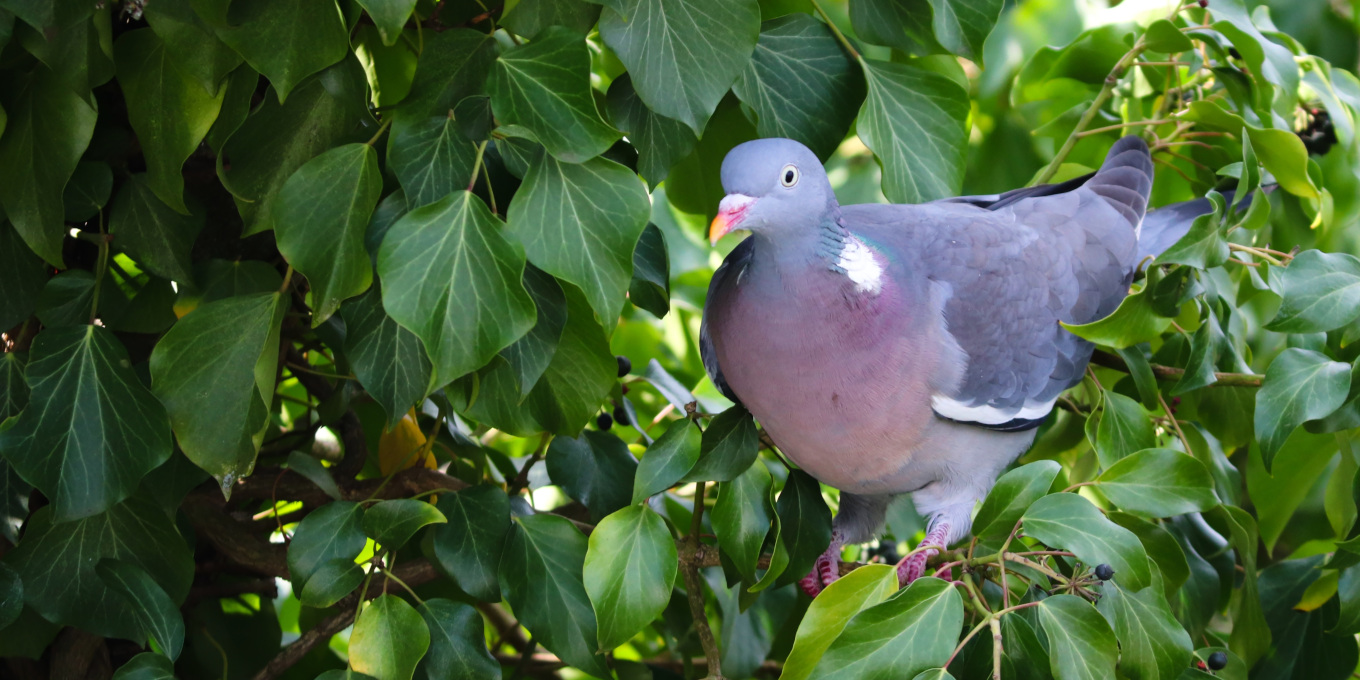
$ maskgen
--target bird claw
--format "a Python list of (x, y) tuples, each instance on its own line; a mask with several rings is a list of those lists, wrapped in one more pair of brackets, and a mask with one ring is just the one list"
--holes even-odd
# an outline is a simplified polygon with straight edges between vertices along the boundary
[(800, 588), (811, 597), (815, 597), (823, 590), (839, 577), (840, 555), (843, 542), (838, 532), (834, 532), (831, 543), (827, 549), (815, 562), (812, 571), (799, 582)]
[[(900, 587), (905, 587), (925, 574), (927, 562), (930, 557), (939, 554), (939, 549), (931, 547), (925, 550), (912, 554), (898, 563), (897, 568)], [(946, 547), (945, 542), (948, 536), (949, 528), (948, 523), (942, 522), (933, 525), (920, 545)]]

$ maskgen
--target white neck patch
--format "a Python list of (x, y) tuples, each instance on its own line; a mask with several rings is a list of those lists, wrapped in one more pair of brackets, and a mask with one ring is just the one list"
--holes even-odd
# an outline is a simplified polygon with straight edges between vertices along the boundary
[(879, 293), (882, 288), (883, 267), (879, 262), (873, 250), (856, 237), (849, 236), (844, 247), (839, 254), (837, 264), (855, 285), (858, 291), (873, 294)]

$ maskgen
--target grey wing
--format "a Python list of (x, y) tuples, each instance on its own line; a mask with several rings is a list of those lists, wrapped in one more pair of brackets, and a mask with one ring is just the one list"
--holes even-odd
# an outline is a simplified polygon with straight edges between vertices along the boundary
[(736, 403), (741, 403), (726, 381), (717, 360), (708, 328), (709, 310), (717, 305), (726, 304), (727, 293), (731, 291), (741, 273), (749, 263), (752, 252), (752, 239), (747, 238), (734, 248), (715, 272), (710, 282), (701, 323), (699, 342), (701, 358), (706, 371), (719, 391), (729, 399)]

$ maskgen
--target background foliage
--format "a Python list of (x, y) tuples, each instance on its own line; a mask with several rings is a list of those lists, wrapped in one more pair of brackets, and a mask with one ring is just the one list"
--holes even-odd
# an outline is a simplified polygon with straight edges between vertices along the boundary
[[(985, 0), (511, 0), (0, 0), (0, 656), (10, 677), (229, 678), (759, 677), (811, 678), (1347, 678), (1360, 661), (1360, 539), (1357, 534), (1360, 296), (1360, 154), (1356, 8), (1320, 0), (1169, 6), (1157, 1)], [(899, 591), (891, 564), (922, 540), (922, 522), (905, 499), (892, 507), (884, 540), (847, 549), (846, 576), (813, 601), (793, 585), (827, 544), (837, 493), (787, 465), (747, 413), (723, 400), (704, 376), (695, 342), (705, 286), (720, 257), (700, 240), (721, 195), (717, 167), (731, 145), (760, 136), (795, 137), (825, 159), (841, 202), (930, 200), (1072, 177), (1094, 168), (1119, 134), (1144, 133), (1157, 161), (1154, 206), (1210, 195), (1214, 209), (1158, 261), (1144, 264), (1131, 296), (1111, 318), (1071, 330), (1102, 345), (1087, 381), (1067, 394), (1030, 451), (978, 508), (973, 540), (932, 560), (935, 574)]]

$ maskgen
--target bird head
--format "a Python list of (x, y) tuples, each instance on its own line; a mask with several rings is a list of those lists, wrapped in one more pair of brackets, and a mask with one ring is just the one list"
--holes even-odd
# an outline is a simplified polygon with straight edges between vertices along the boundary
[(773, 138), (751, 141), (738, 145), (727, 154), (721, 167), (721, 181), (726, 194), (710, 227), (709, 236), (712, 244), (733, 230), (747, 230), (772, 236), (809, 230), (822, 224), (829, 212), (836, 208), (835, 197), (821, 162), (806, 146), (791, 139)]

